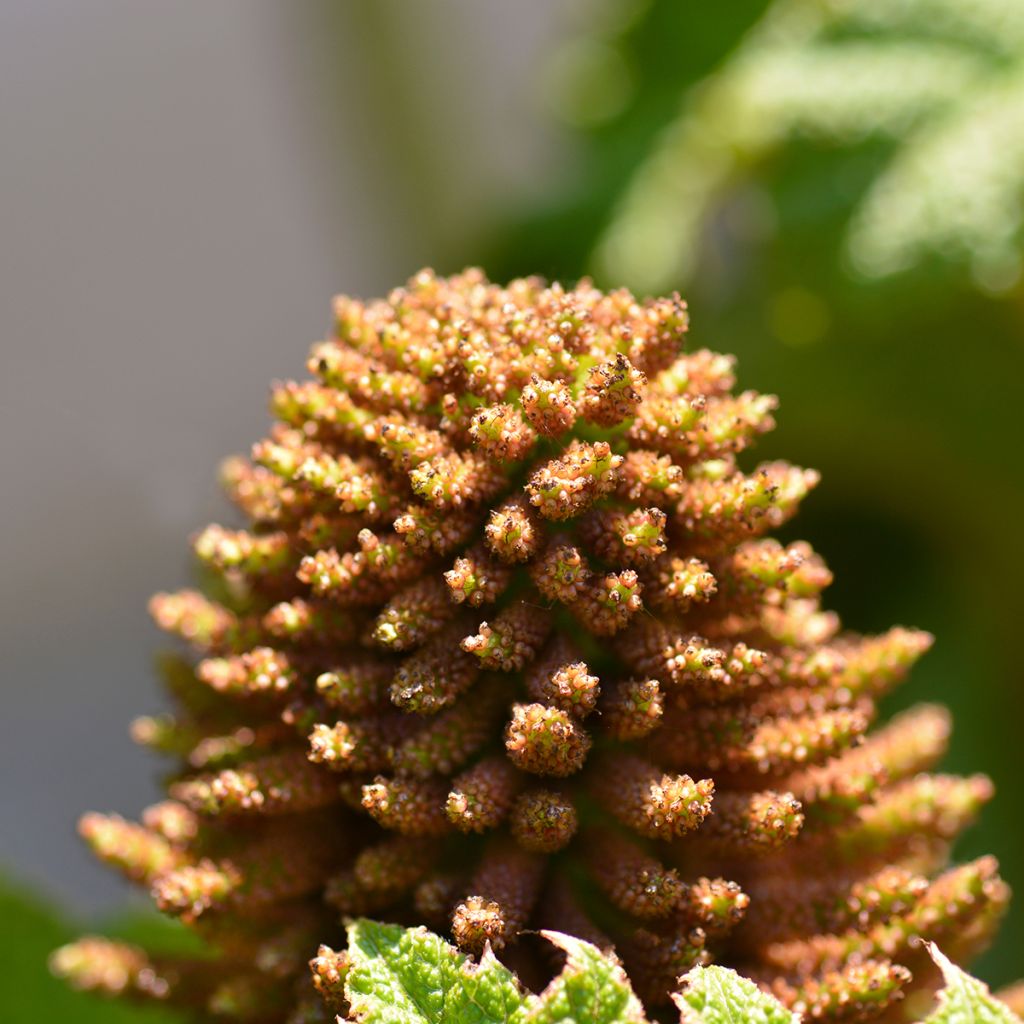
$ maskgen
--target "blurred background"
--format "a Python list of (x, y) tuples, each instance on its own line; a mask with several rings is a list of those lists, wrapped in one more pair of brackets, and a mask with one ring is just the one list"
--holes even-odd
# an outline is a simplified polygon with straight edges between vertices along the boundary
[[(957, 721), (949, 768), (992, 774), (999, 797), (964, 843), (963, 855), (996, 852), (1008, 879), (1024, 894), (1024, 782), (1019, 756), (1024, 680), (1017, 647), (1024, 562), (1021, 387), (1024, 382), (1024, 6), (1016, 0), (736, 0), (713, 8), (670, 0), (422, 0), (143, 2), (136, 0), (9, 0), (0, 6), (0, 307), (3, 323), (1, 390), (3, 709), (0, 719), (0, 1011), (13, 1023), (73, 1012), (77, 1022), (159, 1019), (78, 999), (45, 977), (45, 952), (84, 925), (153, 933), (142, 903), (93, 863), (73, 833), (83, 808), (134, 813), (156, 796), (160, 766), (127, 739), (128, 720), (161, 707), (150, 662), (161, 643), (144, 610), (149, 593), (188, 582), (187, 535), (226, 513), (213, 481), (219, 459), (262, 436), (268, 381), (301, 373), (307, 347), (326, 330), (332, 293), (379, 294), (428, 263), (442, 273), (480, 262), (494, 279), (528, 272), (655, 292), (678, 288), (691, 304), (694, 344), (738, 354), (741, 383), (780, 395), (779, 428), (758, 450), (819, 468), (825, 477), (796, 524), (837, 573), (830, 600), (850, 626), (870, 632), (897, 622), (933, 630), (939, 640), (892, 706), (926, 698), (950, 704)], [(1024, 973), (1024, 909), (1018, 904), (978, 973), (997, 984)]]

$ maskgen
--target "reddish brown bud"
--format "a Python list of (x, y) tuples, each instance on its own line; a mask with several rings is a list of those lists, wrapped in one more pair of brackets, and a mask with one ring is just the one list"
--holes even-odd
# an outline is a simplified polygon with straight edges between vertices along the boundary
[(548, 789), (535, 789), (521, 795), (516, 801), (512, 809), (509, 827), (512, 835), (520, 846), (527, 850), (540, 853), (553, 853), (569, 845), (578, 828), (578, 817), (575, 806), (564, 794)]
[(513, 708), (513, 716), (505, 731), (505, 747), (513, 763), (522, 770), (534, 774), (554, 776), (568, 776), (580, 770), (590, 749), (591, 739), (574, 718), (565, 711), (540, 704), (516, 704)]
[(497, 826), (507, 816), (517, 794), (524, 784), (524, 778), (505, 757), (496, 756), (487, 758), (455, 777), (447, 797), (446, 810), (449, 819), (455, 827), (464, 832), (481, 832)]
[(487, 851), (469, 886), (469, 894), (454, 911), (452, 932), (460, 948), (480, 954), (488, 941), (493, 949), (499, 950), (514, 940), (523, 928), (538, 896), (543, 875), (543, 859), (537, 855), (526, 853), (513, 847), (495, 846)]

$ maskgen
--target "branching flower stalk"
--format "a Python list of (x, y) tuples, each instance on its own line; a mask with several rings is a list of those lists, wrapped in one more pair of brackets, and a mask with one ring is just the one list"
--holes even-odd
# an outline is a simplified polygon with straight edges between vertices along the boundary
[(774, 397), (735, 391), (732, 359), (685, 349), (687, 307), (677, 296), (640, 302), (627, 291), (568, 290), (530, 278), (498, 287), (474, 270), (443, 280), (426, 270), (379, 302), (336, 299), (333, 336), (312, 350), (309, 380), (274, 385), (270, 436), (223, 466), (225, 488), (249, 522), (245, 530), (211, 525), (193, 543), (210, 585), (152, 599), (153, 618), (196, 652), (164, 664), (175, 713), (136, 721), (135, 738), (179, 760), (166, 801), (144, 811), (141, 823), (89, 813), (80, 830), (99, 858), (150, 889), (160, 910), (185, 920), (209, 943), (210, 957), (172, 961), (93, 937), (57, 952), (54, 966), (78, 987), (183, 1005), (201, 1019), (310, 1023), (345, 1013), (343, 919), (363, 915), (448, 930), (462, 950), (526, 964), (540, 952), (522, 932), (549, 927), (615, 950), (649, 1012), (669, 1003), (681, 974), (712, 959), (736, 968), (811, 1019), (868, 1020), (887, 1014), (906, 991), (931, 981), (918, 940), (932, 939), (961, 961), (988, 944), (1009, 896), (991, 858), (949, 867), (950, 846), (992, 794), (987, 778), (934, 774), (951, 726), (941, 707), (918, 706), (871, 732), (879, 702), (932, 644), (927, 633), (897, 627), (878, 637), (849, 634), (819, 600), (832, 575), (809, 545), (771, 539), (817, 482), (817, 474), (782, 462), (747, 464), (744, 450), (773, 425)]

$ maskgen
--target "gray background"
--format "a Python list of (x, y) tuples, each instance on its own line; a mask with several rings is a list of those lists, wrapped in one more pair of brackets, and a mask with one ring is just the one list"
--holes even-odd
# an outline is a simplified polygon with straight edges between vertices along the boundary
[(129, 718), (160, 707), (150, 662), (161, 641), (144, 612), (149, 593), (188, 581), (187, 535), (224, 512), (213, 477), (221, 456), (246, 449), (266, 429), (265, 394), (271, 378), (301, 374), (306, 348), (325, 331), (332, 293), (378, 294), (426, 263), (455, 270), (459, 248), (498, 209), (539, 192), (570, 158), (539, 107), (535, 82), (548, 51), (579, 15), (579, 3), (460, 0), (283, 3), (266, 0), (5, 0), (0, 7), (0, 311), (2, 358), (0, 389), (2, 716), (0, 720), (0, 867), (84, 913), (113, 906), (126, 895), (109, 873), (95, 866), (74, 835), (74, 820), (86, 808), (134, 813), (156, 796), (157, 763), (126, 737)]

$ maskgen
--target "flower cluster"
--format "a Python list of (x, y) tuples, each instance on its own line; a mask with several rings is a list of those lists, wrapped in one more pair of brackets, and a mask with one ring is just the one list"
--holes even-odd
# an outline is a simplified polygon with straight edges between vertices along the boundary
[(80, 830), (98, 856), (151, 890), (159, 909), (190, 922), (216, 955), (172, 961), (93, 937), (58, 951), (54, 966), (81, 987), (186, 1004), (200, 1016), (299, 1024), (345, 1012), (342, 919), (362, 914), (447, 929), (462, 949), (479, 955), (488, 945), (529, 979), (544, 970), (525, 930), (546, 926), (615, 950), (648, 1007), (667, 1002), (682, 973), (712, 959), (732, 965), (811, 1018), (865, 1020), (881, 1014), (911, 986), (930, 983), (917, 939), (930, 938), (963, 959), (988, 942), (1009, 895), (990, 858), (950, 868), (949, 847), (991, 795), (988, 780), (932, 773), (946, 746), (950, 721), (940, 707), (916, 707), (870, 733), (879, 700), (901, 681), (932, 638), (904, 627), (874, 637), (847, 633), (819, 600), (832, 575), (809, 545), (770, 539), (817, 481), (816, 473), (776, 461), (743, 469), (740, 454), (773, 424), (774, 398), (734, 389), (733, 360), (704, 350), (684, 351), (688, 311), (679, 297), (640, 302), (626, 290), (603, 293), (584, 282), (572, 291), (531, 278), (496, 287), (475, 270), (443, 280), (426, 270), (379, 302), (336, 301), (333, 336), (312, 350), (309, 380), (275, 385), (270, 436), (222, 469), (228, 493), (250, 522), (245, 530), (210, 525), (193, 540), (207, 587), (154, 597), (153, 618), (198, 653), (164, 663), (176, 712), (135, 722), (136, 739), (180, 760), (166, 799), (134, 822), (90, 813)]

